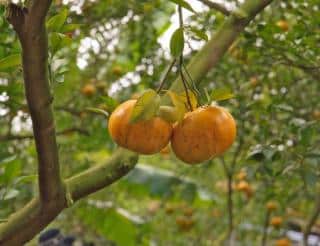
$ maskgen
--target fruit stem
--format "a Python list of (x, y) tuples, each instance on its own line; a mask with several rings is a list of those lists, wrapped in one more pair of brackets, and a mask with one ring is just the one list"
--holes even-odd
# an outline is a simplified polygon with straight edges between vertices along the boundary
[[(179, 71), (181, 79), (183, 84), (187, 99), (187, 103), (190, 111), (194, 111), (193, 110), (191, 102), (189, 95), (188, 88), (185, 77), (184, 76), (182, 68), (183, 66), (183, 48), (179, 58)], [(183, 30), (183, 26), (184, 26), (183, 22), (183, 18), (182, 9), (181, 5), (178, 5), (179, 21), (180, 28)]]
[(171, 62), (167, 68), (160, 81), (160, 84), (157, 90), (158, 95), (161, 91), (163, 87), (165, 82), (166, 82), (167, 78), (173, 67), (176, 62), (176, 58), (174, 58)]

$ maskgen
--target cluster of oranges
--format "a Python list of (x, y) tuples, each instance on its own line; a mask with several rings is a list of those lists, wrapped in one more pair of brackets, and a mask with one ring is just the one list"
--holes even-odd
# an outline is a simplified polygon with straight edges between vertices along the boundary
[(208, 106), (200, 107), (190, 112), (186, 113), (182, 121), (173, 124), (168, 122), (164, 119), (159, 117), (154, 117), (148, 120), (144, 120), (134, 123), (130, 123), (131, 114), (135, 105), (137, 100), (131, 99), (119, 105), (110, 116), (108, 127), (112, 138), (118, 145), (141, 154), (154, 154), (159, 152), (171, 142), (171, 146), (173, 151), (178, 158), (183, 161), (190, 164), (199, 163), (220, 155), (228, 149), (234, 141), (236, 136), (236, 124), (231, 114), (226, 109), (216, 106)]

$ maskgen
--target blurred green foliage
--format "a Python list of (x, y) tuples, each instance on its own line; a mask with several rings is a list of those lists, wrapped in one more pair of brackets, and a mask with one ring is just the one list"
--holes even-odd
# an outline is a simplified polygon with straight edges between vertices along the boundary
[[(235, 97), (218, 103), (230, 109), (238, 124), (237, 142), (223, 157), (227, 166), (235, 165), (233, 180), (234, 186), (239, 182), (235, 177), (240, 170), (247, 172), (246, 179), (253, 191), (252, 197), (237, 191), (233, 194), (234, 207), (235, 236), (240, 245), (258, 245), (262, 234), (266, 201), (276, 200), (280, 206), (274, 213), (285, 218), (285, 225), (279, 230), (271, 229), (271, 241), (285, 234), (287, 222), (295, 218), (305, 220), (309, 217), (319, 192), (320, 128), (320, 49), (319, 0), (297, 1), (276, 1), (256, 18), (232, 46), (217, 67), (213, 69), (198, 88), (214, 92), (216, 88), (229, 88)], [(51, 87), (54, 97), (54, 109), (58, 138), (62, 176), (68, 177), (99, 163), (110, 156), (115, 147), (106, 129), (107, 121), (105, 117), (86, 110), (90, 106), (108, 111), (106, 101), (110, 96), (121, 102), (150, 88), (157, 89), (163, 71), (170, 62), (169, 52), (158, 40), (171, 27), (171, 18), (175, 11), (175, 5), (166, 1), (119, 0), (71, 2), (65, 6), (56, 0), (51, 7), (47, 23), (49, 42), (49, 72)], [(227, 178), (219, 158), (197, 166), (189, 166), (177, 160), (171, 152), (152, 156), (142, 156), (136, 169), (119, 182), (81, 201), (73, 207), (63, 212), (51, 225), (60, 227), (66, 232), (94, 242), (98, 245), (112, 245), (111, 241), (121, 246), (134, 245), (219, 245), (225, 236), (228, 225), (226, 182)], [(5, 8), (0, 6), (0, 205), (0, 220), (4, 220), (37, 193), (37, 162), (34, 144), (32, 140), (29, 115), (25, 100), (20, 59), (21, 48), (14, 32), (5, 19)], [(197, 10), (184, 21), (200, 35), (186, 34), (186, 46), (189, 50), (186, 61), (196, 53), (203, 41), (200, 36), (213, 34), (225, 18), (222, 14), (204, 7), (201, 11)], [(81, 89), (88, 84), (95, 86), (94, 94), (86, 93)], [(192, 223), (191, 227), (181, 226), (180, 216)], [(279, 20), (285, 20), (289, 30), (285, 30), (277, 24)], [(186, 208), (194, 211), (192, 216), (184, 215)], [(168, 76), (168, 84), (177, 75), (173, 72)]]

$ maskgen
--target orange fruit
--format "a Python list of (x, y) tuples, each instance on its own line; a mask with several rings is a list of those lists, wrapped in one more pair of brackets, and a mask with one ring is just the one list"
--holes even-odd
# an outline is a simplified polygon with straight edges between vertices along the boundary
[(244, 181), (240, 181), (236, 186), (235, 188), (236, 190), (246, 192), (250, 190), (251, 188), (248, 182)]
[(252, 87), (256, 87), (257, 86), (259, 82), (257, 78), (258, 77), (251, 77), (250, 80), (250, 84)]
[(183, 216), (180, 216), (176, 218), (176, 223), (179, 227), (180, 230), (186, 231), (190, 230), (193, 226), (194, 224), (194, 220), (193, 220), (189, 218), (187, 218)]
[(289, 25), (287, 21), (285, 20), (279, 20), (276, 24), (281, 30), (285, 32), (286, 31), (288, 31), (289, 27)]
[(281, 225), (283, 222), (283, 218), (279, 216), (274, 216), (276, 217), (272, 217), (270, 221), (270, 225), (275, 226), (273, 227), (277, 227), (281, 226)]
[(192, 164), (199, 163), (208, 160), (221, 154), (229, 148), (235, 140), (236, 134), (236, 124), (230, 113), (224, 108), (216, 106), (207, 106), (198, 108), (195, 110), (186, 114), (183, 120), (175, 125), (171, 141), (172, 149), (178, 158), (187, 163)]
[(117, 107), (111, 115), (109, 119), (108, 126), (110, 134), (112, 138), (118, 145), (141, 154), (153, 154), (158, 152), (165, 147), (168, 143), (172, 134), (172, 126), (167, 122), (159, 117), (155, 117), (149, 120), (145, 120), (134, 123), (130, 123), (130, 119), (133, 108), (137, 100), (128, 100)]
[(112, 73), (117, 76), (118, 76), (122, 75), (123, 71), (122, 67), (118, 65), (114, 66), (112, 69)]
[(81, 89), (81, 93), (86, 96), (93, 96), (96, 92), (96, 87), (92, 84), (88, 84), (84, 85)]
[(150, 201), (147, 207), (148, 211), (150, 214), (154, 214), (159, 210), (161, 206), (161, 202), (157, 200), (154, 200)]
[(183, 214), (188, 217), (191, 217), (193, 215), (194, 211), (192, 208), (188, 207), (184, 209), (183, 210)]
[(316, 120), (320, 120), (320, 110), (317, 110), (317, 109), (312, 112), (312, 117)]
[(283, 238), (279, 239), (275, 242), (275, 246), (290, 246), (292, 245), (290, 240), (286, 238)]
[(268, 211), (272, 211), (277, 209), (278, 208), (278, 204), (274, 201), (269, 201), (268, 203), (267, 201), (266, 207)]

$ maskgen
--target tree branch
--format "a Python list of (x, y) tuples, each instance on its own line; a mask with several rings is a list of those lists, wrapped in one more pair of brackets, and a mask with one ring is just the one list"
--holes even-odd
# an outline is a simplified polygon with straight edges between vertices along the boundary
[[(271, 0), (261, 0), (257, 1), (253, 0), (246, 0), (239, 8), (241, 12), (246, 14), (246, 17), (240, 18), (235, 15), (230, 15), (228, 18), (215, 34), (211, 40), (193, 57), (187, 67), (188, 71), (192, 76), (192, 78), (196, 84), (199, 84), (200, 82), (207, 74), (220, 60), (227, 51), (230, 46), (249, 23), (254, 19), (256, 15), (260, 12), (268, 5), (273, 1)], [(182, 83), (180, 78), (176, 79), (171, 88), (171, 90), (179, 92), (183, 91)], [(168, 94), (164, 99), (164, 103), (170, 102)]]
[(213, 2), (209, 0), (197, 0), (199, 1), (203, 3), (203, 4), (207, 6), (211, 9), (214, 9), (218, 11), (227, 16), (230, 15), (231, 12), (223, 5), (215, 2)]
[(318, 195), (317, 199), (316, 197), (316, 202), (314, 210), (309, 220), (308, 221), (303, 233), (303, 244), (304, 246), (308, 246), (308, 238), (310, 233), (320, 214), (320, 196)]
[[(8, 135), (0, 136), (0, 141), (4, 141), (21, 140), (28, 139), (32, 139), (35, 137), (31, 134), (25, 135), (18, 135), (6, 134)], [(57, 136), (61, 135), (65, 135), (67, 134), (76, 132), (83, 135), (89, 135), (89, 133), (87, 130), (75, 127), (71, 127), (57, 132), (56, 134)]]
[[(63, 209), (68, 207), (68, 203), (67, 199), (57, 201), (50, 203), (46, 208), (42, 207), (39, 199), (35, 198), (23, 208), (9, 217), (7, 222), (0, 225), (0, 245), (10, 246), (13, 245), (21, 245), (30, 240), (56, 217)], [(66, 180), (65, 183), (67, 193), (66, 197), (68, 197), (74, 202), (111, 184), (127, 174), (131, 170), (135, 167), (138, 157), (135, 153), (122, 149), (118, 149), (104, 164), (95, 166), (94, 167)]]
[(50, 92), (50, 88), (47, 73), (48, 41), (45, 26), (45, 16), (48, 10), (51, 1), (33, 1), (29, 11), (16, 5), (10, 4), (8, 12), (8, 19), (18, 34), (22, 49), (22, 63), (26, 97), (33, 125), (33, 129), (38, 159), (38, 163), (40, 199), (44, 207), (48, 203), (64, 198), (64, 193), (61, 181), (58, 156), (58, 150), (56, 142), (56, 135), (52, 109), (51, 105), (53, 98)]

